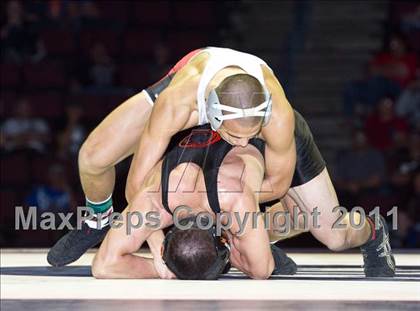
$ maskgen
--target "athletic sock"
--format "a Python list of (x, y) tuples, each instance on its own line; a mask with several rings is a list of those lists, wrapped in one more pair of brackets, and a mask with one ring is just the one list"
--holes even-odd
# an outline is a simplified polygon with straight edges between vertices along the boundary
[(94, 217), (90, 220), (86, 220), (85, 222), (90, 228), (95, 229), (101, 229), (109, 225), (109, 217), (113, 210), (112, 194), (105, 200), (100, 202), (96, 202), (89, 200), (86, 196), (86, 207), (90, 208), (93, 212)]
[(373, 219), (369, 216), (368, 217), (367, 215), (366, 220), (369, 225), (371, 230), (370, 235), (366, 243), (365, 244), (371, 241), (377, 240), (376, 239), (376, 231), (377, 229), (375, 225), (375, 220)]

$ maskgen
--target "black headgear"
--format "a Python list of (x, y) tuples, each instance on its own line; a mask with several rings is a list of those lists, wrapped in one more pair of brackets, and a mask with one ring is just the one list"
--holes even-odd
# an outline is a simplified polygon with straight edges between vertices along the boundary
[[(207, 232), (214, 242), (216, 254), (216, 258), (215, 261), (207, 271), (204, 271), (200, 279), (207, 280), (213, 280), (218, 278), (218, 277), (225, 269), (229, 260), (230, 251), (226, 244), (222, 242), (221, 237), (216, 235), (216, 230), (215, 225), (206, 230), (201, 229), (197, 224), (197, 219), (196, 215), (191, 217), (185, 218), (179, 221), (179, 225), (185, 226), (192, 222), (193, 224), (190, 229), (181, 229), (174, 225), (168, 232), (165, 237), (164, 241), (163, 260), (169, 269), (176, 275), (178, 279), (187, 279), (177, 268), (175, 264), (169, 257), (169, 245), (171, 240), (176, 237), (175, 233), (178, 231), (194, 229), (199, 229)], [(208, 226), (208, 218), (201, 218), (200, 222), (202, 226)]]

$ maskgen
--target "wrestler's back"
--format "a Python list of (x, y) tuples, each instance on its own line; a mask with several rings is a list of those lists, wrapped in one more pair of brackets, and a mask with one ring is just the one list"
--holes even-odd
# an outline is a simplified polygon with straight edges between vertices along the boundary
[[(229, 151), (222, 163), (219, 169), (217, 181), (218, 193), (220, 207), (222, 211), (230, 211), (235, 197), (238, 193), (242, 193), (245, 182), (252, 192), (257, 193), (260, 191), (261, 184), (264, 172), (264, 161), (263, 157), (256, 147), (249, 145), (246, 147), (236, 147)], [(207, 192), (202, 169), (197, 165), (193, 163), (182, 163), (175, 168), (170, 174), (168, 199), (171, 210), (180, 205), (187, 205), (193, 207), (194, 212), (208, 212), (213, 213), (207, 198)]]

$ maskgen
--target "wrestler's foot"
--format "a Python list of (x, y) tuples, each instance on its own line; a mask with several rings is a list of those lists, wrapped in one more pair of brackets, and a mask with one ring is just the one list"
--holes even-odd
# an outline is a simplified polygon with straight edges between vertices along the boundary
[[(389, 234), (386, 222), (384, 218), (381, 215), (379, 221), (379, 226), (373, 231), (371, 240), (360, 247), (363, 255), (364, 265), (364, 272), (367, 277), (393, 277), (395, 274), (395, 261), (389, 241)], [(373, 226), (373, 221), (369, 223)]]
[(231, 268), (231, 264), (229, 260), (226, 265), (221, 274), (228, 274)]
[(95, 246), (103, 240), (110, 227), (106, 226), (101, 229), (91, 229), (86, 223), (82, 223), (82, 227), (81, 230), (72, 230), (65, 235), (52, 247), (48, 253), (47, 260), (50, 265), (58, 267), (69, 264), (80, 258), (88, 249)]
[(275, 267), (272, 273), (272, 275), (294, 275), (297, 271), (297, 266), (295, 262), (289, 257), (287, 255), (283, 250), (278, 247), (274, 245), (271, 245), (271, 249), (275, 264)]

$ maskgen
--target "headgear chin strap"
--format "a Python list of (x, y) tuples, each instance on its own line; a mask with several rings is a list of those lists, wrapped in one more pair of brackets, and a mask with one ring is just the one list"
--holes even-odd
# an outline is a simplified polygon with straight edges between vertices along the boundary
[[(221, 237), (216, 235), (216, 230), (215, 226), (213, 226), (207, 230), (205, 230), (213, 240), (214, 242), (216, 253), (216, 257), (215, 261), (198, 279), (209, 280), (213, 280), (217, 279), (220, 274), (225, 271), (230, 255), (230, 251), (226, 243), (222, 243)], [(169, 230), (165, 237), (164, 241), (163, 260), (168, 268), (176, 275), (178, 279), (187, 279), (178, 269), (176, 265), (170, 258), (168, 253), (170, 241), (174, 238), (176, 238), (176, 232), (184, 230), (179, 228), (174, 225), (172, 229)], [(197, 229), (202, 230), (197, 225), (197, 216), (192, 216), (179, 221), (180, 225), (185, 226), (192, 222), (194, 223), (190, 229)], [(200, 223), (204, 226), (208, 225), (208, 220), (206, 218), (202, 218)], [(205, 222), (207, 220), (207, 224)]]
[[(224, 120), (229, 120), (242, 118), (259, 116), (264, 117), (263, 126), (267, 125), (269, 121), (271, 115), (272, 109), (272, 103), (271, 96), (266, 88), (264, 88), (264, 93), (265, 97), (264, 102), (257, 106), (252, 108), (243, 109), (229, 106), (221, 104), (216, 89), (213, 89), (209, 94), (209, 96), (206, 102), (206, 109), (207, 117), (211, 126), (214, 131), (218, 130), (222, 124)], [(224, 115), (223, 111), (232, 112)]]

